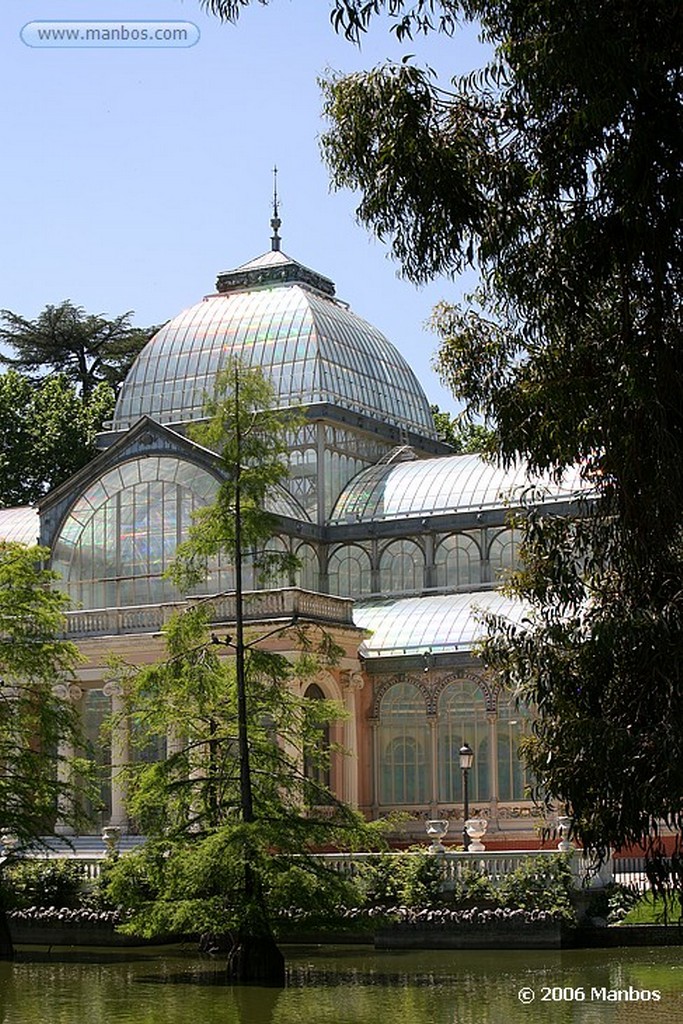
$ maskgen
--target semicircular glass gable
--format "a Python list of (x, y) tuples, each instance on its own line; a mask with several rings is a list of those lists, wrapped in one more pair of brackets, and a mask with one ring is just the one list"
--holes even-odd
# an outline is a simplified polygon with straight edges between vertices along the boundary
[(458, 511), (477, 510), (504, 506), (508, 498), (518, 498), (532, 487), (538, 492), (535, 500), (552, 501), (576, 496), (577, 491), (586, 491), (586, 484), (582, 481), (578, 470), (569, 470), (558, 485), (551, 478), (531, 477), (522, 465), (505, 471), (473, 454), (371, 466), (354, 477), (340, 497), (330, 519), (330, 524), (398, 519), (445, 514)]
[(120, 607), (149, 604), (178, 599), (179, 595), (173, 584), (163, 576), (174, 557), (178, 545), (187, 535), (193, 511), (214, 501), (219, 485), (217, 479), (200, 467), (173, 457), (146, 457), (126, 462), (107, 472), (90, 485), (69, 511), (53, 548), (52, 566), (62, 577), (61, 585), (69, 594), (75, 607), (90, 608)]
[[(204, 469), (179, 458), (151, 456), (128, 461), (108, 471), (88, 487), (69, 512), (53, 547), (52, 567), (61, 575), (61, 586), (70, 594), (74, 607), (86, 609), (143, 605), (178, 600), (181, 596), (173, 583), (163, 576), (174, 558), (178, 544), (185, 539), (195, 510), (214, 502), (220, 482)], [(217, 592), (234, 588), (232, 568), (221, 556), (211, 561), (207, 582), (194, 588), (197, 593), (204, 593), (208, 587)], [(276, 514), (305, 518), (295, 500), (280, 487), (267, 503), (268, 510)]]
[(202, 417), (206, 393), (212, 392), (216, 375), (232, 355), (249, 366), (261, 368), (274, 386), (277, 407), (295, 407), (328, 402), (432, 438), (436, 437), (427, 399), (415, 375), (398, 351), (381, 333), (342, 304), (295, 284), (210, 296), (172, 319), (154, 336), (139, 355), (122, 388), (114, 415), (113, 429), (125, 429), (145, 414), (161, 423), (184, 422)]

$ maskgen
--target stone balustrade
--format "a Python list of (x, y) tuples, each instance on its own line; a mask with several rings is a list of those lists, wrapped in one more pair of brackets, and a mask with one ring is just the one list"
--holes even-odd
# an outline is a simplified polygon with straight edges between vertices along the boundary
[[(258, 623), (293, 619), (301, 623), (312, 621), (330, 625), (353, 626), (352, 612), (353, 602), (349, 599), (306, 591), (299, 588), (284, 588), (264, 591), (251, 591), (244, 594), (244, 615), (246, 623)], [(105, 609), (80, 610), (67, 613), (67, 635), (72, 638), (134, 634), (159, 632), (174, 614), (190, 608), (198, 599), (162, 604)], [(214, 624), (232, 624), (235, 620), (236, 600), (234, 592), (210, 598), (200, 598), (212, 607)]]
[[(465, 872), (474, 869), (487, 877), (494, 885), (502, 881), (504, 877), (516, 870), (531, 858), (552, 858), (558, 855), (557, 849), (543, 850), (487, 851), (483, 853), (460, 851), (446, 851), (436, 855), (442, 865), (445, 891), (452, 890)], [(613, 879), (611, 861), (602, 867), (598, 873), (581, 852), (577, 850), (572, 855), (572, 872), (578, 888), (603, 886)], [(361, 869), (361, 865), (386, 854), (368, 853), (351, 853), (347, 854), (319, 854), (319, 858), (335, 871), (348, 877), (354, 877)]]

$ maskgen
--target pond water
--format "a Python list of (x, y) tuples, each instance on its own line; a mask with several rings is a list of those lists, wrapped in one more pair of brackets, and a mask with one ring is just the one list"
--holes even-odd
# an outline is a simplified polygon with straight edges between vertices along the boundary
[(79, 951), (78, 957), (61, 951), (21, 956), (13, 963), (0, 963), (0, 1024), (176, 1024), (403, 1024), (606, 1024), (683, 1024), (683, 947), (644, 949), (560, 951), (466, 951), (377, 952), (370, 947), (338, 946), (334, 947), (285, 947), (289, 981), (286, 990), (230, 987), (223, 983), (220, 963), (177, 951), (147, 952), (143, 959), (130, 952), (113, 954)]

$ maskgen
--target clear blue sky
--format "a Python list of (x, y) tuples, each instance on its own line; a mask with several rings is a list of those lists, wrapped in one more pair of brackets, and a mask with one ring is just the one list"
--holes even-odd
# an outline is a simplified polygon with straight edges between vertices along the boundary
[[(442, 280), (420, 290), (400, 279), (386, 249), (355, 222), (353, 194), (330, 192), (317, 140), (324, 127), (317, 78), (329, 68), (352, 71), (412, 52), (447, 77), (481, 65), (482, 53), (473, 30), (452, 39), (422, 38), (399, 45), (379, 23), (359, 50), (332, 32), (327, 0), (277, 0), (247, 9), (237, 26), (225, 25), (203, 13), (197, 0), (3, 0), (0, 15), (0, 82), (2, 90), (2, 209), (0, 306), (32, 318), (47, 304), (68, 298), (92, 312), (113, 315), (132, 309), (139, 325), (162, 322), (214, 290), (216, 272), (236, 266), (269, 248), (272, 165), (278, 163), (284, 251), (335, 280), (338, 296), (384, 332), (414, 367), (430, 399), (452, 410), (456, 402), (440, 386), (430, 366), (436, 340), (423, 327), (435, 301), (457, 298), (474, 283)], [(28, 21), (80, 20), (180, 20), (195, 23), (202, 35), (192, 48), (125, 49), (32, 48), (21, 42), (20, 31)]]

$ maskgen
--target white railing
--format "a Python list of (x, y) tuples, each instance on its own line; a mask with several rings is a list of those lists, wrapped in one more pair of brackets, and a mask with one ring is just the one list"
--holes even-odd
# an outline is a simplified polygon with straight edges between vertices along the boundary
[[(478, 853), (462, 851), (447, 851), (437, 855), (443, 868), (444, 890), (452, 890), (463, 877), (473, 869), (490, 880), (494, 885), (499, 883), (508, 875), (533, 858), (555, 858), (558, 854), (558, 850), (515, 850)], [(598, 870), (583, 856), (582, 851), (573, 851), (571, 866), (577, 888), (602, 887), (612, 881), (612, 862), (608, 862)], [(337, 873), (350, 877), (358, 876), (364, 865), (380, 857), (405, 855), (400, 853), (350, 853), (346, 854), (321, 854), (317, 856)]]
[(652, 887), (646, 871), (646, 857), (640, 856), (638, 857), (622, 857), (614, 860), (614, 880), (620, 884), (644, 892)]
[(81, 851), (74, 853), (67, 851), (57, 851), (43, 850), (35, 852), (27, 853), (23, 855), (26, 859), (39, 860), (66, 860), (80, 867), (83, 877), (89, 881), (95, 881), (100, 877), (102, 865), (106, 858), (104, 853), (86, 853)]
[[(437, 855), (443, 870), (443, 886), (445, 891), (453, 890), (458, 882), (472, 869), (485, 876), (495, 885), (500, 883), (505, 877), (533, 858), (552, 858), (558, 855), (556, 850), (517, 850), (474, 853), (462, 851), (448, 851)], [(381, 858), (406, 856), (402, 852), (374, 853), (346, 853), (318, 854), (317, 856), (330, 870), (350, 878), (358, 876), (362, 871), (363, 866), (377, 861)], [(62, 850), (42, 850), (30, 855), (37, 858), (50, 859), (64, 858), (82, 866), (84, 877), (90, 880), (96, 880), (106, 859), (105, 851)], [(602, 887), (614, 879), (612, 862), (608, 862), (598, 872), (583, 856), (581, 851), (575, 851), (572, 857), (572, 869), (577, 889)]]

